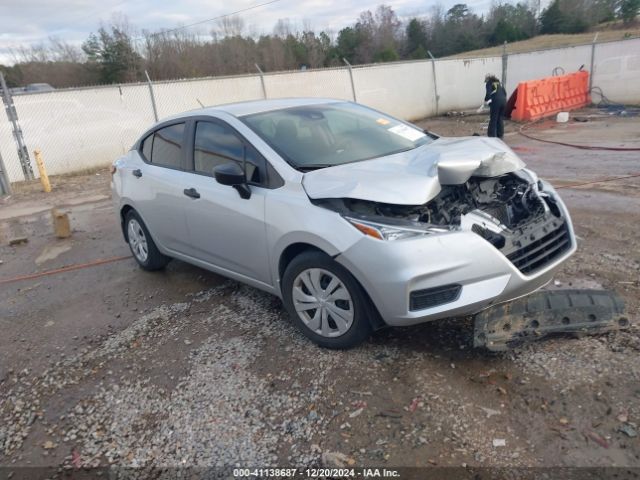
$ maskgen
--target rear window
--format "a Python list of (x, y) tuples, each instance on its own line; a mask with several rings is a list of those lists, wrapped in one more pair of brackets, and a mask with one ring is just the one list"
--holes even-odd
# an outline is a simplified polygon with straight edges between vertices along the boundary
[[(181, 168), (182, 164), (182, 159), (183, 137), (185, 124), (181, 123), (162, 128), (156, 131), (153, 137), (153, 142), (151, 150), (151, 163), (166, 167), (177, 168)], [(143, 154), (148, 140), (148, 138), (143, 145)]]
[(422, 130), (394, 118), (360, 105), (345, 102), (288, 108), (245, 116), (242, 120), (294, 167), (301, 169), (319, 168), (355, 162), (389, 155), (413, 149), (433, 141)]

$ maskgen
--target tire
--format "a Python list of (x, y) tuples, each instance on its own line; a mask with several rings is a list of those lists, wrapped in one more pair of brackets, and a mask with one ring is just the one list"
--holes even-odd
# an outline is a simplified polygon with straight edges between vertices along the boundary
[(162, 269), (168, 264), (171, 259), (159, 252), (146, 226), (138, 214), (134, 210), (130, 210), (126, 215), (125, 220), (125, 229), (128, 243), (134, 258), (141, 268), (148, 271), (154, 271)]
[(347, 269), (322, 252), (304, 252), (292, 260), (287, 267), (282, 279), (283, 304), (303, 334), (321, 347), (339, 349), (351, 348), (365, 341), (372, 333), (370, 320), (376, 312), (362, 287)]

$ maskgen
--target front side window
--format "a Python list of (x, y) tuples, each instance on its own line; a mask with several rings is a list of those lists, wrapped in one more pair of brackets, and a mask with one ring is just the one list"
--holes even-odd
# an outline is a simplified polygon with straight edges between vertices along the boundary
[(196, 128), (194, 146), (194, 168), (195, 172), (213, 176), (215, 167), (230, 162), (235, 162), (245, 169), (247, 180), (251, 183), (261, 183), (260, 172), (258, 166), (261, 161), (261, 157), (255, 149), (247, 144), (229, 127), (223, 124), (215, 122), (196, 122)]
[[(151, 163), (166, 167), (177, 168), (181, 168), (182, 164), (182, 159), (183, 137), (185, 124), (181, 123), (162, 128), (156, 131), (153, 137), (153, 144), (151, 150)], [(143, 153), (145, 146), (147, 145), (143, 145)], [(148, 139), (144, 142), (147, 143)]]
[(252, 130), (268, 143), (286, 160), (293, 166), (301, 170), (334, 166), (380, 157), (414, 149), (433, 140), (421, 130), (391, 117), (357, 104), (345, 102), (316, 105), (310, 105), (258, 113), (241, 118)]

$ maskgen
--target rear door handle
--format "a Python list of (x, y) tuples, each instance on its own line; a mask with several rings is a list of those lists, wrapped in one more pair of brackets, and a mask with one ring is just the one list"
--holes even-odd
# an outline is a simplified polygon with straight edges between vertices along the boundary
[(140, 178), (142, 175), (142, 171), (140, 169), (136, 169), (132, 171), (132, 173), (135, 177)]
[(200, 195), (198, 191), (194, 188), (187, 188), (189, 189), (184, 189), (183, 193), (187, 196), (192, 198), (196, 199), (200, 198)]

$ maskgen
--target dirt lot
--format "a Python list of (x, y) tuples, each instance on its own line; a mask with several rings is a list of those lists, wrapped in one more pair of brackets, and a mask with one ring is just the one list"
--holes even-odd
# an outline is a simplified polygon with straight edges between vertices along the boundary
[[(9, 473), (21, 466), (91, 466), (116, 464), (135, 467), (216, 466), (302, 466), (339, 464), (362, 466), (640, 466), (640, 335), (637, 328), (596, 337), (551, 339), (497, 355), (473, 349), (470, 319), (452, 319), (411, 328), (381, 331), (362, 347), (348, 351), (325, 351), (309, 343), (292, 326), (276, 298), (175, 260), (163, 273), (146, 273), (129, 258), (92, 267), (0, 285), (0, 464)], [(539, 175), (557, 185), (573, 216), (580, 250), (561, 270), (551, 287), (608, 288), (624, 296), (631, 321), (637, 324), (640, 312), (640, 177), (577, 186), (573, 185), (640, 173), (639, 152), (578, 150), (525, 139), (510, 125), (505, 139)], [(92, 175), (54, 178), (54, 193), (45, 196), (36, 185), (23, 185), (0, 206), (0, 280), (75, 264), (128, 255), (109, 197), (108, 172), (102, 170)], [(613, 118), (590, 110), (579, 113), (590, 121), (559, 126), (549, 122), (530, 130), (535, 136), (572, 142), (640, 147), (640, 118)], [(421, 123), (437, 133), (453, 135), (480, 133), (483, 117), (433, 118)], [(53, 239), (49, 208), (55, 205), (70, 211), (74, 235), (68, 240)], [(10, 236), (28, 236), (26, 245), (8, 246)]]

